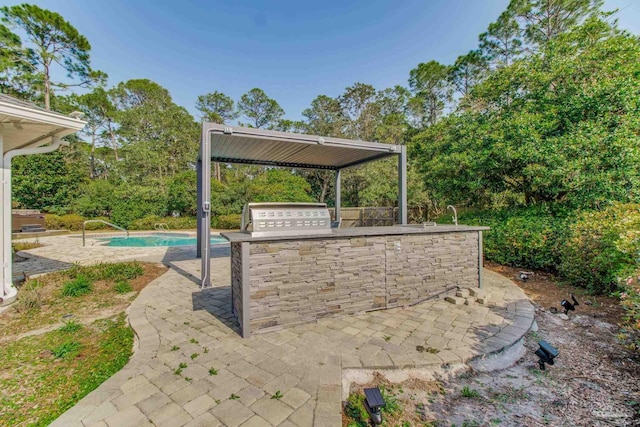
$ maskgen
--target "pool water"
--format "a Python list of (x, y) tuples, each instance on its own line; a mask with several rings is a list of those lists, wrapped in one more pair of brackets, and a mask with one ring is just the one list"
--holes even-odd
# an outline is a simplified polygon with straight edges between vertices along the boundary
[[(117, 237), (105, 238), (96, 239), (107, 242), (105, 246), (118, 247), (163, 247), (186, 246), (195, 246), (197, 243), (197, 238), (183, 235), (148, 235), (144, 236)], [(227, 240), (221, 237), (211, 237), (211, 244), (213, 245), (227, 243)]]

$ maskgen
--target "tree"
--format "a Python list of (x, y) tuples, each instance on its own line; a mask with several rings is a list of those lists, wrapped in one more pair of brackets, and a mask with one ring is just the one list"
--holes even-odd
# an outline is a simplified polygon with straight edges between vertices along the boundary
[[(59, 14), (33, 5), (24, 4), (13, 6), (3, 6), (0, 10), (4, 16), (2, 20), (12, 27), (22, 29), (32, 46), (27, 50), (27, 54), (14, 55), (14, 59), (31, 68), (31, 73), (41, 78), (45, 109), (50, 109), (50, 100), (54, 87), (65, 88), (72, 86), (87, 86), (97, 81), (103, 81), (106, 77), (105, 73), (91, 70), (89, 52), (91, 47), (87, 39)], [(54, 82), (50, 79), (53, 65), (60, 65), (70, 79), (79, 79), (77, 83)]]
[(216, 91), (215, 92), (198, 96), (196, 107), (202, 114), (203, 119), (210, 122), (225, 124), (230, 121), (236, 119), (238, 115), (234, 108), (234, 101), (229, 97), (223, 93)]
[[(597, 17), (590, 17), (581, 25), (559, 35), (549, 42), (538, 52), (499, 69), (472, 90), (471, 98), (481, 97), (483, 103), (494, 105), (490, 109), (468, 112), (444, 119), (415, 138), (412, 144), (412, 155), (417, 159), (426, 184), (439, 199), (479, 207), (547, 203), (562, 203), (565, 207), (600, 208), (613, 201), (636, 202), (640, 199), (640, 152), (637, 148), (637, 136), (640, 131), (640, 116), (637, 109), (637, 95), (640, 91), (640, 83), (636, 77), (640, 72), (640, 42), (637, 38), (621, 32)], [(508, 104), (501, 101), (506, 95), (511, 99)]]
[(521, 29), (511, 10), (508, 9), (500, 15), (497, 21), (490, 24), (487, 31), (479, 36), (480, 44), (480, 49), (486, 59), (491, 63), (498, 67), (507, 66), (522, 53)]
[[(95, 154), (97, 145), (103, 142), (106, 137), (114, 138), (114, 134), (111, 125), (116, 112), (114, 107), (106, 91), (103, 88), (99, 87), (84, 95), (71, 95), (71, 102), (77, 109), (83, 113), (83, 119), (88, 122), (83, 131), (83, 133), (91, 140), (90, 175), (92, 179), (97, 177)], [(112, 139), (112, 146), (117, 161), (117, 146)]]
[(15, 34), (8, 28), (0, 23), (0, 91), (24, 99), (34, 99), (34, 94), (32, 88), (33, 82), (33, 78), (30, 74), (32, 63), (29, 58), (29, 52), (22, 47), (22, 42), (19, 36)]
[(284, 116), (284, 111), (276, 101), (268, 97), (262, 89), (255, 88), (242, 95), (238, 103), (238, 110), (246, 119), (250, 121), (249, 126), (256, 128), (269, 128), (276, 125), (280, 119)]
[(115, 104), (118, 108), (117, 119), (119, 124), (118, 133), (121, 137), (122, 149), (125, 159), (122, 166), (127, 178), (140, 183), (173, 176), (177, 173), (193, 167), (198, 148), (198, 126), (191, 115), (182, 107), (177, 106), (172, 100), (168, 91), (158, 84), (147, 79), (138, 79), (120, 83), (114, 90)]
[(411, 101), (412, 112), (416, 116), (419, 126), (424, 127), (428, 125), (434, 125), (442, 114), (446, 105), (451, 99), (452, 91), (447, 79), (449, 72), (448, 67), (436, 61), (431, 61), (427, 63), (421, 63), (414, 69), (410, 71), (409, 85), (415, 97)]
[(464, 100), (467, 95), (487, 74), (487, 63), (486, 59), (479, 50), (473, 50), (465, 55), (459, 56), (452, 67), (450, 67), (449, 72), (448, 79), (451, 84)]
[(345, 126), (347, 119), (344, 117), (340, 103), (337, 99), (324, 95), (319, 95), (311, 102), (311, 106), (303, 111), (302, 114), (306, 120), (306, 132), (312, 134), (323, 136), (339, 137), (343, 136)]
[(604, 0), (511, 0), (507, 10), (522, 21), (525, 29), (524, 34), (527, 42), (536, 48), (540, 48), (560, 34), (567, 31), (572, 27), (580, 23), (587, 17), (598, 11), (602, 6)]
[(373, 141), (379, 115), (379, 105), (376, 104), (376, 91), (374, 87), (370, 85), (361, 83), (357, 83), (346, 88), (344, 92), (338, 99), (343, 115), (346, 119), (344, 131), (347, 138)]
[[(203, 119), (212, 122), (223, 124), (238, 117), (238, 112), (235, 111), (234, 106), (234, 101), (226, 95), (215, 90), (214, 92), (199, 96), (195, 107), (203, 114)], [(214, 162), (213, 164), (215, 177), (217, 181), (221, 182), (221, 172), (219, 162)]]

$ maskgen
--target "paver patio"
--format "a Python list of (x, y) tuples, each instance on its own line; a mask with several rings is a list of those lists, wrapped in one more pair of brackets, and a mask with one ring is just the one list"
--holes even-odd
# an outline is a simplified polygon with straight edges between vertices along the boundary
[[(73, 254), (83, 263), (115, 258), (111, 251), (118, 250), (119, 259), (132, 258), (161, 261), (173, 268), (145, 288), (129, 309), (129, 319), (137, 337), (137, 348), (128, 365), (55, 421), (52, 426), (133, 426), (153, 424), (159, 426), (339, 426), (341, 422), (342, 369), (399, 369), (459, 364), (504, 349), (519, 340), (529, 329), (533, 321), (533, 307), (522, 291), (510, 281), (488, 270), (484, 271), (484, 289), (491, 296), (487, 305), (453, 305), (440, 300), (427, 301), (407, 308), (399, 308), (319, 321), (279, 331), (257, 334), (247, 339), (241, 338), (230, 308), (229, 261), (225, 247), (213, 250), (212, 271), (213, 288), (201, 291), (197, 284), (200, 262), (194, 258), (195, 249), (169, 250), (157, 247), (140, 254), (137, 249), (91, 246)], [(42, 258), (69, 262), (59, 249), (49, 246), (30, 251)], [(55, 246), (75, 244), (69, 237), (51, 237)], [(437, 348), (439, 353), (418, 352), (416, 346)], [(181, 363), (188, 365), (178, 374), (174, 373)], [(271, 399), (278, 390), (283, 396), (279, 399)]]

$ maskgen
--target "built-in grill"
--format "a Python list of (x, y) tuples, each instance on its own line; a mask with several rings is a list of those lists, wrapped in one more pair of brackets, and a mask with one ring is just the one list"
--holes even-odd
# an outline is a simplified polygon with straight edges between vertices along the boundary
[(248, 203), (243, 207), (241, 231), (251, 233), (252, 237), (284, 236), (290, 235), (292, 236), (318, 234), (331, 234), (331, 216), (325, 203)]

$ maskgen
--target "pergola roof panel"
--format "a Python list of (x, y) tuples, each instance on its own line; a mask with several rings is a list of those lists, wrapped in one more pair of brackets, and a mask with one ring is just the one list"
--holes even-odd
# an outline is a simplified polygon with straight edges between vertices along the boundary
[(233, 127), (209, 123), (204, 125), (209, 131), (211, 146), (211, 159), (218, 162), (253, 164), (292, 167), (300, 167), (337, 170), (393, 155), (398, 155), (402, 147), (395, 145), (360, 141), (356, 141), (302, 134), (296, 134), (239, 127)]

